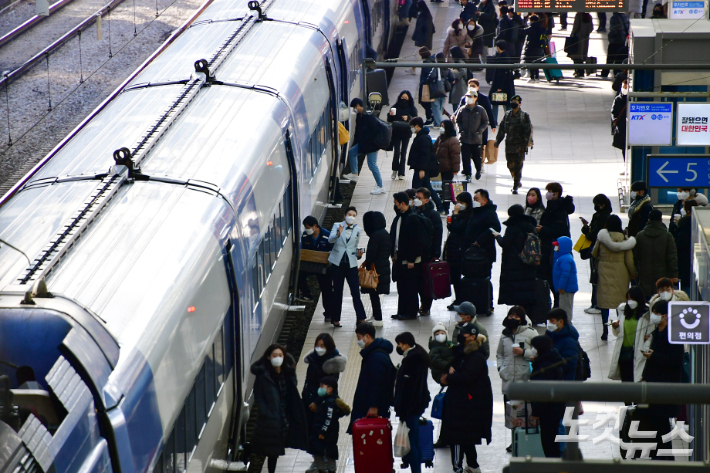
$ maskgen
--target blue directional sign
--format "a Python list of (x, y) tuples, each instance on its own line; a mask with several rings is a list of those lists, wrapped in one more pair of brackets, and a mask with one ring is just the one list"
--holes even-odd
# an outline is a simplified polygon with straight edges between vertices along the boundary
[(710, 187), (710, 155), (649, 155), (647, 168), (648, 172), (647, 182), (650, 187), (669, 187), (673, 188), (684, 187), (688, 187), (705, 188)]

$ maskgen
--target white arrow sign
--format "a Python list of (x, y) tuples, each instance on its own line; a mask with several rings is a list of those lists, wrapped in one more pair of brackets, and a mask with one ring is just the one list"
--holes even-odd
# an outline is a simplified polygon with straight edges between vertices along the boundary
[(664, 171), (665, 167), (669, 164), (669, 161), (666, 161), (657, 171), (658, 174), (666, 183), (669, 182), (667, 178), (663, 174), (670, 173), (676, 173), (676, 174), (680, 171), (674, 170), (670, 170)]

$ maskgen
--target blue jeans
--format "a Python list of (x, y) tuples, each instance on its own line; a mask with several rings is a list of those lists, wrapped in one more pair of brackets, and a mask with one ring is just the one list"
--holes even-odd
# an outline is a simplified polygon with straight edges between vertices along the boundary
[(419, 415), (413, 415), (405, 418), (400, 418), (400, 421), (404, 421), (409, 429), (409, 438), (411, 446), (410, 452), (402, 458), (410, 465), (411, 473), (421, 473), (422, 454), (419, 439)]
[[(499, 104), (492, 104), (492, 110), (494, 121), (495, 121), (499, 123), (498, 118)], [(509, 103), (505, 105), (505, 109), (506, 111), (511, 110)]]
[[(383, 183), (377, 163), (377, 151), (366, 154), (367, 163), (375, 178), (378, 187), (382, 187)], [(358, 154), (358, 146), (357, 144), (350, 148), (348, 155), (350, 163), (350, 169), (352, 174), (358, 174)]]
[(432, 103), (432, 114), (435, 127), (439, 127), (443, 119), (443, 109), (445, 105), (446, 97), (440, 97), (435, 99)]
[(438, 193), (433, 190), (428, 173), (425, 173), (425, 176), (422, 180), (419, 176), (419, 173), (415, 168), (414, 173), (412, 180), (412, 188), (416, 190), (417, 188), (421, 187), (425, 187), (429, 189), (431, 193), (431, 199), (434, 200), (435, 205), (438, 211), (442, 211), (443, 207), (442, 202)]

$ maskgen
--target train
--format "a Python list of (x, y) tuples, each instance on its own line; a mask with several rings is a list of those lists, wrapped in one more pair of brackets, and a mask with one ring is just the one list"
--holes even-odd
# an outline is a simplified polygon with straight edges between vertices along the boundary
[(392, 40), (397, 17), (398, 0), (208, 0), (197, 13), (0, 201), (0, 446), (0, 472), (218, 472), (225, 461), (238, 460), (252, 401), (251, 365), (277, 337), (287, 312), (294, 309), (302, 220), (309, 214), (322, 220), (333, 201), (348, 147), (338, 145), (338, 122), (351, 126), (350, 99), (366, 95), (364, 60), (370, 50), (382, 55)]

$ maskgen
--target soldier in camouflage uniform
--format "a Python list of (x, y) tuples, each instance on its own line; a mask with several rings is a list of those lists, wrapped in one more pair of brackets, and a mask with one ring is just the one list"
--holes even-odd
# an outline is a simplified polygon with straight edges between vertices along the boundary
[(529, 148), (533, 145), (532, 137), (533, 127), (528, 113), (522, 111), (520, 107), (522, 100), (518, 94), (511, 98), (511, 110), (507, 111), (503, 119), (500, 123), (495, 143), (496, 149), (505, 137), (506, 159), (508, 168), (514, 181), (512, 193), (517, 195), (517, 191), (521, 186), (521, 177), (524, 160)]

